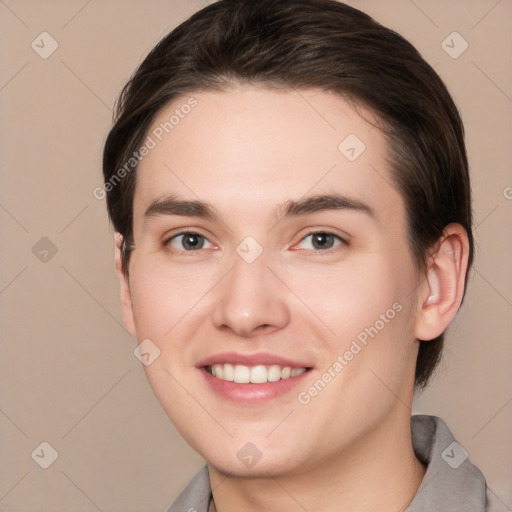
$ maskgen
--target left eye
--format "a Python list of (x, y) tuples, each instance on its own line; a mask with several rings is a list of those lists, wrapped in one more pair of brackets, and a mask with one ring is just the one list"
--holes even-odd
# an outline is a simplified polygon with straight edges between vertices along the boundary
[(201, 249), (210, 248), (214, 245), (203, 236), (196, 233), (188, 232), (186, 233), (182, 233), (175, 235), (168, 240), (167, 244), (174, 248), (174, 249), (188, 251), (195, 251)]
[(338, 236), (334, 234), (326, 232), (314, 232), (316, 233), (311, 233), (304, 237), (298, 245), (303, 247), (300, 248), (311, 250), (327, 250), (340, 245), (345, 242)]

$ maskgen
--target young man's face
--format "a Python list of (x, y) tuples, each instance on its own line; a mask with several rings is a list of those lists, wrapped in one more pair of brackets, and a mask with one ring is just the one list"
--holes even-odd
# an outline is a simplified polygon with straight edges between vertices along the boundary
[[(379, 439), (406, 424), (399, 434), (407, 437), (417, 349), (414, 333), (419, 304), (420, 276), (409, 249), (404, 204), (391, 179), (387, 156), (387, 143), (380, 130), (367, 122), (341, 97), (320, 91), (278, 92), (246, 87), (226, 92), (198, 92), (194, 109), (182, 108), (189, 97), (180, 98), (161, 112), (148, 133), (156, 143), (139, 166), (134, 203), (134, 249), (129, 264), (129, 288), (124, 286), (124, 311), (127, 324), (140, 342), (149, 338), (161, 353), (145, 370), (158, 400), (185, 439), (214, 466), (223, 471), (244, 475), (275, 475), (302, 471), (351, 453), (359, 446), (376, 446)], [(161, 126), (179, 109), (179, 119), (167, 135)], [(246, 383), (247, 379), (275, 381), (263, 383)], [(213, 366), (223, 378), (209, 374)], [(358, 108), (371, 121), (370, 113)]]

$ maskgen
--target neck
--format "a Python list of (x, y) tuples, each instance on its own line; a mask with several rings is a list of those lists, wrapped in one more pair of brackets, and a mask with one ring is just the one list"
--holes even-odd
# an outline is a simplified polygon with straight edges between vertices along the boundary
[(312, 510), (316, 512), (330, 512), (339, 511), (342, 504), (344, 512), (368, 512), (376, 510), (397, 512), (405, 510), (417, 491), (426, 469), (416, 457), (413, 450), (410, 429), (410, 415), (401, 411), (398, 425), (396, 417), (387, 421), (342, 452), (337, 452), (317, 466), (301, 473), (285, 474), (268, 472), (255, 478), (228, 476), (209, 465), (211, 483), (217, 512), (232, 512), (242, 510), (249, 512), (274, 512), (293, 509)]

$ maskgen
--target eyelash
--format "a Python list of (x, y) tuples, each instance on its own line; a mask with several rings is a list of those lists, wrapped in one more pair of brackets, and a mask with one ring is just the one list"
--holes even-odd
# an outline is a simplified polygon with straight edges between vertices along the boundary
[(188, 256), (192, 256), (196, 253), (201, 252), (198, 250), (182, 250), (170, 247), (170, 243), (175, 239), (189, 235), (200, 237), (209, 243), (215, 246), (216, 245), (209, 241), (207, 237), (195, 231), (191, 230), (185, 230), (187, 231), (182, 231), (167, 238), (163, 242), (163, 246), (168, 249), (171, 253), (187, 255)]
[[(320, 249), (306, 249), (316, 254), (328, 254), (349, 246), (349, 242), (344, 238), (337, 234), (326, 230), (317, 230), (309, 232), (300, 239), (299, 243), (294, 245), (295, 246), (305, 241), (309, 237), (316, 235), (325, 235), (334, 237), (338, 244), (333, 247), (324, 250)], [(182, 250), (170, 247), (170, 242), (186, 235), (192, 235), (200, 237), (210, 244), (216, 247), (213, 243), (209, 241), (207, 237), (194, 231), (190, 230), (191, 231), (183, 231), (166, 238), (163, 242), (163, 247), (169, 249), (171, 253), (179, 254), (192, 255), (201, 251), (202, 247), (197, 250)], [(299, 249), (291, 248), (294, 250), (301, 250)]]
[(326, 230), (314, 230), (316, 231), (311, 231), (301, 238), (299, 244), (305, 241), (309, 237), (317, 235), (326, 235), (330, 237), (334, 237), (335, 241), (340, 242), (329, 249), (309, 249), (309, 251), (312, 251), (316, 254), (329, 254), (336, 251), (349, 245), (348, 241), (344, 238), (337, 234)]

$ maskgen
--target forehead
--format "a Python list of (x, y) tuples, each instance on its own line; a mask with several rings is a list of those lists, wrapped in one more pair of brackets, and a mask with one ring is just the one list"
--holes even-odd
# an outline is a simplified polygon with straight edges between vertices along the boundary
[(392, 185), (387, 163), (388, 145), (384, 135), (375, 126), (378, 121), (369, 111), (334, 94), (317, 90), (295, 91), (275, 91), (254, 87), (243, 87), (221, 92), (206, 91), (180, 97), (160, 111), (147, 134), (152, 148), (139, 164), (134, 205), (134, 216), (142, 215), (149, 204), (166, 193), (193, 199), (200, 199), (216, 206), (220, 211), (236, 204), (239, 213), (260, 210), (266, 212), (290, 199), (296, 200), (308, 194), (340, 193), (368, 203), (383, 215), (396, 215), (402, 201)]

